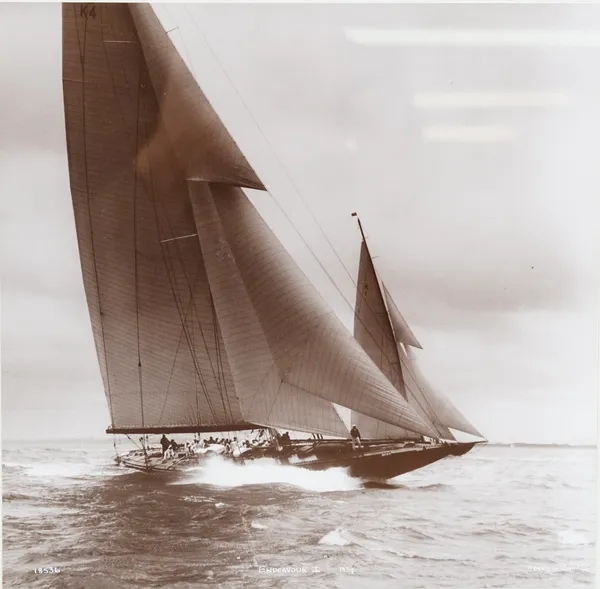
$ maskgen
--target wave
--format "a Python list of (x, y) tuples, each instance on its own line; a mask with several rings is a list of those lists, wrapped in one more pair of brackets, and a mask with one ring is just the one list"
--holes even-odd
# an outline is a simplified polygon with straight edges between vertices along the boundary
[(349, 545), (354, 543), (352, 538), (348, 537), (349, 533), (345, 529), (341, 528), (337, 528), (324, 536), (320, 539), (318, 543), (323, 545), (338, 546), (344, 546)]
[(411, 536), (415, 539), (424, 540), (436, 540), (433, 536), (427, 534), (417, 529), (410, 526), (396, 526), (396, 529), (405, 532)]
[(9, 502), (14, 501), (25, 501), (30, 500), (35, 498), (33, 496), (17, 493), (7, 493), (2, 496), (3, 501)]
[(433, 483), (435, 484), (418, 485), (410, 486), (411, 490), (426, 490), (433, 491), (438, 490), (451, 489), (452, 485), (441, 483)]
[(484, 527), (473, 532), (472, 535), (479, 536), (484, 536), (508, 538), (510, 536), (517, 535), (519, 536), (548, 535), (548, 530), (541, 528), (532, 526), (522, 523), (516, 523), (505, 521), (500, 521), (493, 526), (495, 527)]
[[(339, 527), (325, 534), (318, 542), (320, 545), (333, 547), (356, 546), (369, 551), (390, 553), (401, 558), (414, 559), (429, 561), (455, 561), (463, 563), (470, 562), (469, 559), (444, 555), (437, 555), (435, 556), (404, 552), (393, 548), (387, 543), (371, 538), (364, 534), (353, 532), (341, 527)], [(415, 532), (412, 528), (406, 528)]]
[(439, 491), (443, 490), (452, 489), (452, 485), (447, 484), (443, 483), (419, 484), (394, 483), (390, 483), (390, 488), (402, 489), (412, 491)]
[(2, 468), (8, 470), (24, 470), (24, 468), (21, 463), (7, 462), (3, 462), (2, 464)]
[(16, 470), (24, 471), (27, 476), (36, 478), (65, 479), (80, 480), (99, 477), (114, 476), (125, 474), (128, 472), (123, 469), (119, 469), (116, 465), (98, 464), (95, 465), (87, 463), (66, 461), (57, 461), (55, 462), (34, 462), (17, 464), (13, 463), (4, 463), (3, 466)]
[(312, 471), (292, 466), (282, 465), (271, 459), (261, 459), (245, 465), (239, 465), (216, 456), (208, 459), (198, 466), (186, 469), (184, 478), (171, 484), (178, 485), (200, 484), (229, 488), (253, 485), (284, 484), (297, 487), (308, 491), (319, 492), (351, 491), (361, 489), (360, 481), (349, 476), (345, 470), (340, 468), (335, 468), (322, 471)]
[(268, 528), (268, 526), (254, 521), (252, 521), (251, 524), (251, 528), (262, 530)]

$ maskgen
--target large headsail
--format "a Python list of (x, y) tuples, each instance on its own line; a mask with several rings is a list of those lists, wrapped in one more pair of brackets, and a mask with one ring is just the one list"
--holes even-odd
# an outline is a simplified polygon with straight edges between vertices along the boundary
[(63, 81), (71, 187), (83, 274), (95, 341), (114, 431), (142, 431), (261, 424), (342, 436), (347, 431), (332, 402), (429, 436), (430, 428), (399, 395), (314, 289), (238, 187), (263, 188), (181, 60), (151, 9), (147, 5), (101, 4), (70, 4), (63, 7)]
[[(395, 386), (399, 394), (403, 396), (435, 433), (436, 437), (451, 439), (451, 435), (446, 428), (440, 426), (416, 387), (414, 381), (404, 373), (405, 367), (388, 312), (360, 221), (358, 220), (362, 238), (356, 298), (354, 329), (354, 336), (377, 365)], [(391, 428), (375, 420), (355, 412), (352, 416), (352, 422), (356, 424), (364, 437), (403, 438), (414, 438), (413, 433)]]
[[(354, 329), (354, 336), (363, 348), (396, 388), (400, 396), (406, 398), (397, 347), (371, 259), (365, 240), (361, 244), (361, 249), (355, 308)], [(419, 437), (413, 433), (401, 428), (395, 427), (357, 412), (352, 412), (350, 421), (357, 426), (363, 437), (379, 439), (383, 438), (406, 439), (415, 439)]]

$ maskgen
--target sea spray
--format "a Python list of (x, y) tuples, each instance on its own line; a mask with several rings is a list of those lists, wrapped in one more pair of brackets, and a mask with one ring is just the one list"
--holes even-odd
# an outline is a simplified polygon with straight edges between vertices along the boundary
[(349, 476), (344, 469), (334, 468), (323, 471), (312, 471), (291, 466), (282, 465), (271, 459), (255, 460), (244, 465), (239, 465), (216, 456), (206, 460), (202, 465), (186, 470), (187, 477), (173, 484), (200, 484), (231, 488), (250, 485), (283, 484), (291, 485), (308, 491), (321, 492), (350, 491), (360, 489), (361, 485), (360, 481)]

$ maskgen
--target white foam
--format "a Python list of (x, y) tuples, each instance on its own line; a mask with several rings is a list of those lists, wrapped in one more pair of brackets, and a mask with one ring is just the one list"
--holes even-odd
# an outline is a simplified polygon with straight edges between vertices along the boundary
[(355, 533), (343, 527), (338, 527), (321, 538), (318, 543), (327, 546), (343, 546), (354, 545), (366, 550), (373, 552), (389, 552), (398, 555), (402, 555), (384, 542), (375, 539), (361, 533)]
[(187, 469), (188, 477), (173, 484), (205, 484), (229, 488), (234, 488), (247, 485), (266, 484), (289, 484), (306, 490), (318, 492), (349, 491), (361, 488), (360, 481), (349, 476), (344, 469), (334, 468), (323, 471), (313, 471), (279, 464), (274, 459), (263, 459), (252, 461), (247, 461), (245, 465), (240, 465), (220, 457), (212, 457), (204, 461), (200, 466)]
[(269, 527), (267, 526), (254, 521), (252, 522), (251, 523), (251, 527), (255, 529), (266, 529)]
[(343, 528), (337, 528), (330, 532), (323, 537), (319, 540), (319, 544), (325, 545), (338, 546), (344, 546), (352, 544), (353, 542), (347, 530)]

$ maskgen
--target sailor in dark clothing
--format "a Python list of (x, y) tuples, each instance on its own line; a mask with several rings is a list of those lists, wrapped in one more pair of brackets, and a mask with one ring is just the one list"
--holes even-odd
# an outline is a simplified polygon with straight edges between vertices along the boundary
[(287, 446), (291, 445), (291, 441), (290, 437), (289, 432), (285, 432), (282, 436), (281, 440), (282, 446)]
[(360, 432), (356, 426), (357, 425), (353, 425), (350, 431), (350, 434), (352, 438), (352, 446), (353, 450), (357, 447), (362, 448)]
[(276, 449), (279, 453), (283, 448), (283, 443), (282, 436), (277, 432), (276, 431), (273, 437), (273, 442)]
[(164, 457), (166, 452), (169, 447), (170, 443), (164, 433), (161, 439), (160, 443), (162, 447), (162, 456)]
[(210, 436), (209, 441), (208, 439), (208, 444), (211, 445), (211, 444), (215, 444), (215, 439), (214, 441), (213, 436)]

